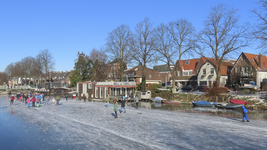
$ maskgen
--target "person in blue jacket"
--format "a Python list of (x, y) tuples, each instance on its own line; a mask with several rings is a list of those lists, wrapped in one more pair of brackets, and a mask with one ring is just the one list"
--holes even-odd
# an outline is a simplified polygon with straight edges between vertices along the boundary
[(243, 121), (241, 122), (245, 122), (245, 118), (247, 121), (248, 122), (250, 122), (248, 118), (248, 111), (243, 104), (242, 108), (243, 112)]

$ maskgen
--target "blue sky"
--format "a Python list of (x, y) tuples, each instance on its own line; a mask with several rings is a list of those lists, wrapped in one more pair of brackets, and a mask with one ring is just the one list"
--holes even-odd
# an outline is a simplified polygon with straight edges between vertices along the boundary
[[(137, 23), (141, 21), (146, 17), (149, 17), (152, 23), (156, 26), (162, 23), (168, 23), (183, 18), (188, 19), (198, 31), (203, 28), (204, 21), (210, 12), (210, 8), (221, 3), (226, 4), (237, 9), (240, 17), (240, 23), (255, 23), (256, 17), (249, 11), (257, 7), (256, 0), (74, 0), (0, 0), (0, 46), (1, 56), (0, 71), (4, 71), (8, 64), (19, 61), (23, 58), (29, 56), (36, 56), (42, 50), (47, 49), (51, 52), (55, 59), (55, 71), (64, 71), (73, 69), (74, 65), (74, 61), (77, 57), (77, 52), (82, 51), (88, 55), (93, 48), (98, 49), (104, 45), (109, 32), (123, 24), (129, 25), (133, 32)], [(259, 53), (260, 51), (254, 45), (241, 51), (249, 53)]]

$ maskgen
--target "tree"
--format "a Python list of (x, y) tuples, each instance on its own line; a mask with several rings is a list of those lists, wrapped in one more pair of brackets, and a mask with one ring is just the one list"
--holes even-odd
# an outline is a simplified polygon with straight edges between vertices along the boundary
[[(176, 78), (177, 74), (177, 69), (181, 59), (183, 55), (190, 52), (194, 47), (195, 43), (195, 40), (193, 40), (193, 35), (195, 30), (191, 23), (184, 19), (181, 19), (174, 22), (170, 22), (169, 27), (165, 26), (167, 25), (162, 24), (156, 28), (155, 33), (155, 37), (156, 41), (155, 48), (159, 55), (158, 59), (161, 61), (165, 62), (168, 66), (172, 76), (173, 84), (172, 92), (174, 93), (176, 92), (175, 83)], [(173, 70), (171, 70), (171, 66), (175, 66)]]
[[(253, 30), (252, 33), (253, 37), (261, 42), (260, 48), (265, 49), (267, 46), (267, 22), (266, 17), (267, 19), (267, 1), (265, 0), (261, 0), (259, 1), (260, 7), (251, 11), (253, 12), (251, 13), (255, 14), (258, 19), (258, 23), (253, 26)], [(266, 54), (266, 49), (265, 52)]]
[(74, 71), (70, 77), (71, 82), (71, 86), (76, 86), (77, 82), (87, 81), (91, 79), (92, 74), (92, 70), (93, 66), (92, 62), (87, 55), (86, 55), (82, 52), (78, 52), (78, 57), (75, 61)]
[(8, 81), (8, 74), (4, 72), (0, 72), (0, 85), (3, 85), (5, 82), (7, 85)]
[(116, 60), (117, 58), (119, 65), (119, 69), (120, 73), (119, 78), (120, 76), (120, 81), (123, 81), (123, 76), (125, 68), (125, 64), (128, 64), (132, 59), (132, 47), (133, 35), (128, 26), (124, 25), (122, 25), (118, 27), (111, 32), (109, 34), (108, 39), (107, 37), (106, 49), (111, 59)]
[(104, 51), (95, 49), (93, 49), (90, 54), (89, 57), (89, 58), (92, 62), (93, 63), (92, 74), (91, 80), (102, 81), (104, 81), (107, 77), (107, 71), (106, 66), (107, 56)]
[(49, 66), (50, 64), (52, 70), (55, 64), (52, 54), (50, 53), (48, 49), (46, 49), (41, 51), (40, 52), (37, 56), (39, 60), (40, 58), (41, 66), (42, 64), (44, 71), (43, 69), (44, 76), (45, 74), (45, 79), (48, 79)]
[(156, 60), (155, 57), (155, 51), (154, 46), (155, 42), (153, 37), (153, 33), (154, 31), (152, 27), (152, 24), (148, 18), (145, 18), (144, 20), (137, 24), (136, 29), (135, 27), (136, 33), (133, 48), (133, 59), (138, 62), (138, 64), (142, 66), (142, 80), (141, 84), (142, 90), (145, 90), (146, 82), (146, 68), (148, 64)]
[[(245, 33), (246, 35), (247, 28), (238, 26), (238, 17), (235, 15), (237, 11), (228, 7), (225, 5), (221, 4), (217, 6), (212, 8), (207, 20), (205, 21), (205, 25), (204, 29), (200, 32), (198, 36), (199, 42), (203, 45), (208, 47), (215, 60), (218, 65), (219, 66), (215, 68), (217, 73), (216, 84), (216, 86), (219, 86), (221, 74), (221, 66), (222, 62), (229, 54), (247, 46), (248, 46), (248, 41), (244, 37)], [(205, 55), (203, 49), (199, 49), (199, 51), (195, 51), (199, 54), (203, 56)]]

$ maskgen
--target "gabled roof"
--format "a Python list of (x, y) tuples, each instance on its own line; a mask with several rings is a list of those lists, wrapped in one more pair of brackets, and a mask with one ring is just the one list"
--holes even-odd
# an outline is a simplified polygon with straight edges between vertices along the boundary
[(180, 60), (179, 65), (182, 70), (193, 70), (193, 72), (194, 72), (197, 65), (201, 58), (197, 58), (195, 59), (190, 59), (184, 60)]
[(262, 59), (262, 68), (258, 67), (260, 66), (259, 63), (259, 55), (246, 53), (243, 53), (249, 61), (253, 67), (257, 70), (260, 70), (267, 71), (266, 68), (267, 70), (267, 57), (263, 55), (261, 55)]
[[(229, 73), (227, 72), (229, 67), (233, 67), (233, 63), (229, 62), (225, 62), (223, 61), (221, 65), (221, 75), (226, 75)], [(216, 61), (212, 58), (207, 60), (207, 61), (211, 63), (218, 69), (218, 65), (217, 61)]]
[[(123, 72), (126, 73), (132, 73), (136, 71), (142, 71), (142, 66), (139, 65), (139, 66), (134, 67)], [(157, 71), (150, 68), (146, 68), (146, 70)]]

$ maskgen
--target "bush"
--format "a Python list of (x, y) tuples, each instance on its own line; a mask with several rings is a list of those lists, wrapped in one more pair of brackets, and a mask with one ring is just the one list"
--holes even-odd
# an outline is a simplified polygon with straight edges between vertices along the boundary
[(207, 96), (219, 96), (221, 92), (222, 93), (228, 93), (228, 89), (223, 87), (214, 87), (212, 88), (207, 91), (206, 97)]

